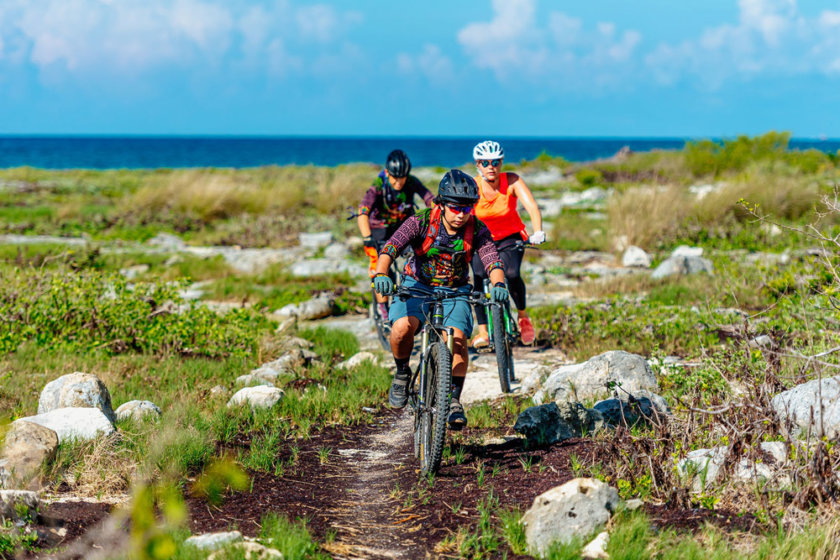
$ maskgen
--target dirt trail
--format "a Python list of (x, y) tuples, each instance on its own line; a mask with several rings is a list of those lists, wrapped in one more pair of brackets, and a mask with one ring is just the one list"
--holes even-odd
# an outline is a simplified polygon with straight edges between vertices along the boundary
[(336, 532), (336, 539), (325, 547), (335, 558), (344, 559), (379, 558), (406, 559), (417, 557), (418, 549), (408, 530), (411, 526), (408, 518), (394, 519), (400, 504), (396, 498), (400, 480), (400, 472), (411, 471), (410, 464), (413, 458), (411, 444), (413, 420), (409, 412), (400, 414), (377, 430), (364, 435), (350, 445), (338, 449), (338, 454), (343, 460), (347, 473), (349, 485), (343, 499), (337, 500), (332, 513), (331, 526)]

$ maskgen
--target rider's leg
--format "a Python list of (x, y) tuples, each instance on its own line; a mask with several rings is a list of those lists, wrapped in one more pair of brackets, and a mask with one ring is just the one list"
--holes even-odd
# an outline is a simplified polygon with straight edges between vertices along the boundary
[[(479, 332), (473, 340), (473, 347), (487, 346), (489, 342), (488, 323), (485, 308), (482, 304), (475, 304), (474, 309)], [(484, 280), (487, 276), (482, 263), (476, 252), (472, 259), (471, 265), (473, 273), (474, 283), (474, 291), (483, 293)], [(471, 333), (466, 334), (471, 336)]]
[(468, 363), (467, 342), (467, 338), (463, 331), (454, 328), (453, 347), (452, 378), (452, 390), (450, 408), (450, 414), (448, 420), (451, 428), (458, 430), (466, 426), (467, 422), (463, 407), (460, 402), (462, 389), (464, 385)]
[(389, 404), (395, 408), (401, 408), (405, 406), (408, 398), (407, 389), (411, 373), (409, 362), (414, 343), (414, 335), (420, 327), (420, 320), (413, 316), (403, 316), (393, 322), (391, 333), (391, 346), (397, 368), (389, 392)]
[(526, 288), (520, 272), (522, 262), (524, 255), (524, 249), (511, 244), (505, 244), (507, 238), (500, 243), (499, 253), (504, 265), (505, 275), (511, 297), (518, 311), (518, 321), (521, 339), (524, 344), (531, 344), (535, 338), (535, 330), (526, 309)]

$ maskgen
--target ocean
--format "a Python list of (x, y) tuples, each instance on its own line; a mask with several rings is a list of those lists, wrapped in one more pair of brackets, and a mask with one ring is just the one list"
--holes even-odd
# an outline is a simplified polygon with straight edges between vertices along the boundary
[[(0, 136), (0, 168), (27, 166), (50, 169), (90, 168), (95, 169), (123, 168), (246, 167), (295, 164), (302, 165), (332, 166), (356, 162), (383, 163), (387, 153), (396, 148), (405, 149), (415, 166), (455, 167), (470, 162), (473, 146), (485, 137), (447, 137), (429, 138), (407, 137), (218, 137), (84, 136), (70, 137), (48, 136)], [(502, 143), (508, 162), (532, 159), (544, 152), (573, 161), (587, 161), (613, 155), (625, 145), (633, 151), (648, 151), (654, 149), (681, 149), (688, 138), (492, 138)], [(814, 148), (835, 153), (840, 147), (840, 140), (793, 139), (789, 144), (792, 149)]]

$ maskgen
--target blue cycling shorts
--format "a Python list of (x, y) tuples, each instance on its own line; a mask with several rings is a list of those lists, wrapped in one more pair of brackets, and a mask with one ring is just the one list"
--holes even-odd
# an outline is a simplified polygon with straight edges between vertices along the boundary
[[(473, 328), (473, 318), (471, 306), (466, 299), (444, 299), (443, 306), (444, 326), (457, 328), (470, 338)], [(430, 314), (430, 303), (434, 300), (417, 296), (404, 301), (397, 296), (392, 299), (389, 314), (389, 319), (392, 324), (398, 319), (408, 316), (415, 317), (420, 321), (422, 327), (426, 320), (426, 314)], [(417, 287), (421, 289), (463, 293), (466, 297), (471, 291), (471, 287), (467, 285), (456, 288), (440, 287), (431, 287), (421, 283), (412, 277), (406, 276), (402, 284), (408, 288)]]

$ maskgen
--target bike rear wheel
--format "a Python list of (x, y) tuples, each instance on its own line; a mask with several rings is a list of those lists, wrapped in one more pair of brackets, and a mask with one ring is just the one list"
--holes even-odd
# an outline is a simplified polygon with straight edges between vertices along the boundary
[(445, 442), (451, 395), (451, 357), (448, 349), (444, 343), (436, 342), (429, 347), (425, 378), (422, 380), (425, 386), (425, 400), (419, 410), (420, 417), (417, 426), (419, 433), (416, 437), (418, 448), (422, 475), (434, 474), (439, 469)]
[(492, 334), (495, 352), (501, 389), (503, 393), (510, 393), (510, 382), (514, 378), (513, 369), (512, 345), (505, 328), (506, 323), (504, 313), (501, 305), (491, 305), (491, 312), (493, 330)]

